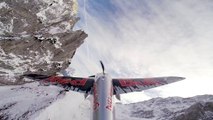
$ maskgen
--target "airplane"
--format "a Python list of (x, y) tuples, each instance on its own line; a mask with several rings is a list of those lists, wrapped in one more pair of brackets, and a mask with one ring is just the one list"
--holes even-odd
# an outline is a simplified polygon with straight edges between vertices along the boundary
[(105, 73), (104, 68), (102, 61), (100, 61), (102, 69), (103, 72), (87, 78), (80, 77), (60, 76), (50, 76), (34, 74), (27, 74), (22, 76), (29, 78), (30, 78), (43, 83), (45, 85), (56, 85), (62, 87), (66, 90), (70, 90), (79, 92), (85, 94), (85, 98), (89, 95), (93, 95), (93, 120), (115, 120), (115, 111), (113, 99), (112, 99), (114, 95), (119, 101), (120, 99), (120, 94), (122, 94), (132, 92), (138, 92), (149, 89), (157, 87), (175, 82), (185, 79), (184, 77), (169, 76), (167, 77), (161, 77), (139, 78), (111, 78), (109, 74)]

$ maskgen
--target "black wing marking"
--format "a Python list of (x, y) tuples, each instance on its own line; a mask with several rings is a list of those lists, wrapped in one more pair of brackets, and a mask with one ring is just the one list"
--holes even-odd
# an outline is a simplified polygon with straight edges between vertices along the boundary
[(114, 95), (119, 94), (127, 93), (129, 92), (140, 91), (149, 89), (160, 86), (168, 84), (179, 81), (184, 79), (186, 78), (180, 77), (155, 77), (153, 78), (137, 78), (121, 79), (113, 79), (113, 83)]
[(26, 75), (22, 75), (25, 77), (33, 79), (40, 82), (44, 85), (54, 85), (65, 88), (66, 90), (70, 90), (84, 93), (90, 93), (91, 95), (92, 91), (92, 88), (94, 83), (94, 79), (86, 78), (75, 77), (59, 76), (50, 76), (42, 75), (32, 74), (28, 74)]

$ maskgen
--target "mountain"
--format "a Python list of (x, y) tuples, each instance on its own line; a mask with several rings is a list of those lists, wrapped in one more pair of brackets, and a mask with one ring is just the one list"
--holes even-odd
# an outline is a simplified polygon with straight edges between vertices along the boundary
[(117, 120), (123, 120), (127, 119), (132, 120), (213, 120), (213, 95), (202, 95), (204, 96), (199, 96), (188, 98), (173, 97), (162, 99), (164, 98), (155, 98), (147, 101), (125, 105), (119, 104), (116, 106), (117, 112)]
[(77, 4), (76, 0), (9, 0), (1, 0), (0, 3), (0, 70), (0, 85), (14, 85), (23, 84), (29, 82), (22, 78), (21, 75), (26, 74), (34, 73), (38, 74), (51, 75), (56, 74), (59, 72), (63, 72), (71, 63), (71, 59), (74, 55), (77, 48), (82, 44), (84, 40), (87, 36), (87, 34), (80, 30), (74, 31), (72, 30), (75, 24), (79, 19), (76, 15), (77, 8)]

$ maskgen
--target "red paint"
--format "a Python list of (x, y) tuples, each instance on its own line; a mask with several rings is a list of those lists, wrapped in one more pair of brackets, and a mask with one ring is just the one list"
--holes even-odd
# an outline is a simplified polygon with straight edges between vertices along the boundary
[(154, 79), (145, 79), (140, 81), (138, 80), (139, 81), (135, 80), (119, 80), (120, 85), (123, 87), (138, 86), (148, 86), (157, 85), (161, 85), (161, 84), (165, 82), (163, 81), (158, 81)]
[(87, 80), (88, 79), (80, 79), (74, 80), (60, 77), (54, 76), (49, 78), (45, 81), (53, 83), (66, 84), (70, 84), (74, 86), (84, 86), (86, 84)]
[(132, 80), (119, 80), (120, 83), (122, 87), (126, 87), (135, 86), (137, 84)]
[(160, 85), (160, 82), (152, 79), (145, 79), (143, 82), (144, 85), (147, 86), (156, 85)]
[(96, 111), (100, 105), (98, 101), (98, 99), (97, 86), (95, 82), (94, 84), (94, 91), (92, 92), (94, 92), (93, 96), (94, 94), (93, 107), (94, 111)]
[(112, 97), (108, 97), (107, 100), (107, 104), (106, 109), (107, 109), (111, 111), (112, 111)]
[(110, 94), (109, 92), (109, 97), (107, 97), (107, 102), (106, 109), (107, 109), (111, 111), (112, 111), (112, 101), (113, 91), (113, 87), (111, 85)]

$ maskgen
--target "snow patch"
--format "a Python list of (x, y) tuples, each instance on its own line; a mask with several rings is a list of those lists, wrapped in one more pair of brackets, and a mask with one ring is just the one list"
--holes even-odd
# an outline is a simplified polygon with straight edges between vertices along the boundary
[(54, 45), (55, 48), (61, 48), (62, 44), (59, 40), (59, 38), (57, 37), (55, 37), (56, 41)]
[(70, 32), (72, 28), (71, 22), (62, 22), (60, 26), (59, 28), (59, 26), (55, 27), (51, 26), (48, 30), (48, 34), (49, 33), (53, 35), (54, 34), (61, 33)]
[[(90, 117), (90, 113), (89, 109), (90, 105), (90, 101), (89, 100), (85, 100), (82, 94), (75, 92), (68, 92), (64, 98), (59, 100), (44, 110), (43, 111), (35, 120), (49, 120), (47, 119), (54, 120), (60, 120), (58, 119), (65, 120), (71, 120), (69, 119), (78, 120), (86, 120)], [(61, 111), (63, 111), (63, 115), (62, 116)]]
[(49, 33), (52, 34), (62, 33), (61, 30), (61, 28), (59, 27), (53, 27), (51, 26), (49, 30)]
[(4, 76), (8, 78), (8, 80), (15, 80), (11, 78), (14, 78), (16, 76), (21, 75), (25, 72), (29, 70), (37, 70), (32, 66), (34, 66), (45, 63), (49, 64), (49, 66), (47, 67), (51, 68), (51, 63), (54, 62), (50, 60), (53, 58), (53, 54), (49, 50), (43, 53), (39, 53), (36, 51), (30, 51), (31, 54), (35, 54), (36, 56), (34, 58), (25, 56), (16, 56), (16, 55), (11, 53), (7, 55), (6, 55), (4, 51), (0, 48), (0, 61), (3, 61), (4, 63), (5, 64), (14, 67), (10, 69), (2, 67), (2, 65), (0, 68), (3, 73), (0, 73), (1, 76)]
[(71, 8), (71, 3), (70, 6), (67, 4), (62, 0), (57, 0), (59, 1), (52, 1), (48, 3), (48, 1), (46, 1), (49, 5), (48, 7), (41, 10), (36, 14), (39, 19), (44, 23), (46, 24), (50, 24), (55, 23), (61, 21), (63, 16), (69, 14), (69, 12), (71, 16), (70, 10)]
[(0, 109), (0, 116), (10, 117), (7, 119), (30, 119), (34, 116), (33, 115), (39, 116), (38, 115), (42, 109), (46, 108), (48, 106), (57, 99), (62, 97), (65, 95), (60, 91), (64, 90), (55, 86), (40, 86), (39, 83), (36, 82), (36, 83), (25, 84), (25, 85), (20, 86), (0, 87), (0, 95), (1, 97), (0, 108), (4, 108), (5, 109)]
[(8, 4), (4, 2), (1, 2), (0, 5), (0, 9), (5, 8), (9, 8)]

